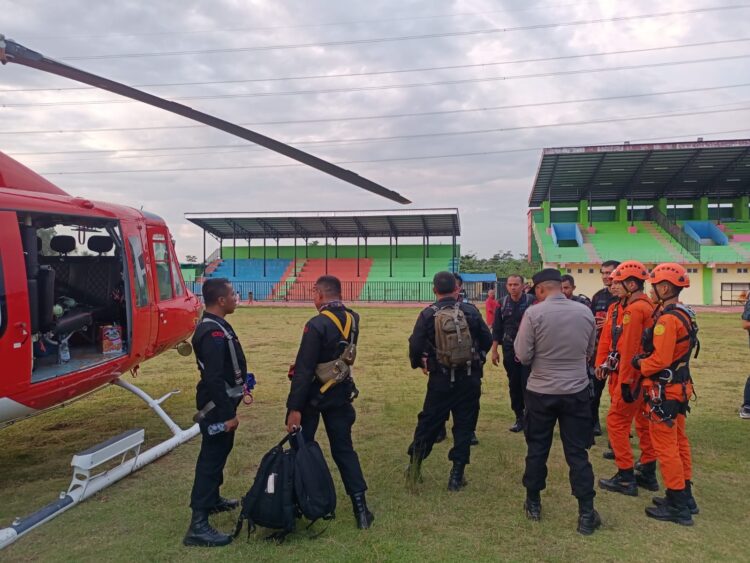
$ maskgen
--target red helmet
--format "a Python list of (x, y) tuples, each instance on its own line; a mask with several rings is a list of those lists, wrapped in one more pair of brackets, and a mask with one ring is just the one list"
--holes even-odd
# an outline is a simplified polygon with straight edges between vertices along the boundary
[(648, 271), (644, 265), (641, 262), (633, 260), (628, 260), (621, 263), (612, 273), (610, 277), (611, 281), (622, 282), (632, 277), (644, 281), (649, 279)]
[(690, 279), (684, 267), (676, 263), (663, 263), (658, 265), (651, 271), (649, 279), (652, 285), (664, 281), (670, 282), (672, 284), (677, 287), (690, 287)]

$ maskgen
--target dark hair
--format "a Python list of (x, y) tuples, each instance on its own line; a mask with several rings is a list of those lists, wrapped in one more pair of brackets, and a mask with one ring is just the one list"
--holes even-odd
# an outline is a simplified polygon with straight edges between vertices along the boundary
[(521, 284), (523, 285), (525, 280), (524, 281), (524, 277), (520, 274), (510, 274), (506, 279), (506, 283), (512, 278), (518, 278)]
[(325, 295), (328, 297), (341, 297), (341, 283), (339, 279), (332, 275), (323, 275), (318, 278), (315, 283), (316, 287)]
[(645, 281), (635, 277), (632, 276), (625, 279), (624, 282), (632, 281), (636, 282), (639, 289), (637, 290), (642, 291), (643, 291), (645, 286)]
[(616, 260), (607, 260), (601, 264), (601, 267), (611, 267), (616, 268), (622, 263)]
[(454, 273), (453, 275), (455, 279), (457, 285), (460, 287), (463, 285), (463, 279), (461, 275), (457, 273)]
[(453, 273), (446, 271), (442, 271), (435, 274), (433, 278), (433, 286), (436, 292), (440, 295), (446, 295), (452, 293), (456, 287), (456, 278)]
[(217, 303), (219, 298), (228, 296), (231, 290), (231, 282), (226, 278), (209, 278), (202, 284), (202, 293), (205, 306), (211, 306)]
[(566, 274), (561, 276), (561, 281), (562, 283), (569, 282), (571, 286), (575, 286), (575, 282), (573, 276), (569, 274)]

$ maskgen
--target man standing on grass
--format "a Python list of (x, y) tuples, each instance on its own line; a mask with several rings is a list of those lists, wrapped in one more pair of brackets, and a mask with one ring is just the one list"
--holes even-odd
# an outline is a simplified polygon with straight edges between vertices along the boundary
[[(335, 276), (325, 275), (318, 278), (313, 289), (314, 304), (319, 314), (309, 320), (305, 326), (296, 360), (290, 372), (291, 386), (287, 401), (286, 430), (291, 433), (300, 429), (306, 441), (313, 441), (322, 416), (332, 456), (339, 470), (346, 492), (351, 498), (356, 525), (360, 529), (368, 529), (374, 521), (374, 516), (368, 508), (365, 495), (367, 488), (357, 453), (353, 447), (351, 431), (357, 415), (351, 402), (359, 395), (351, 375), (351, 366), (355, 360), (359, 329), (359, 315), (342, 303), (341, 282)], [(346, 377), (340, 381), (333, 376), (335, 362), (342, 362), (349, 366)]]
[(526, 389), (526, 411), (524, 426), (527, 448), (526, 465), (523, 481), (527, 493), (524, 507), (527, 518), (540, 521), (542, 508), (540, 492), (546, 488), (547, 462), (555, 426), (558, 422), (573, 494), (578, 499), (579, 513), (577, 532), (590, 536), (602, 523), (594, 507), (594, 477), (587, 451), (592, 439), (589, 381), (586, 370), (588, 358), (594, 353), (595, 333), (594, 316), (586, 306), (566, 298), (561, 291), (561, 275), (557, 269), (544, 269), (533, 276), (534, 290), (539, 302), (525, 312), (514, 343), (515, 354), (523, 364), (532, 366)]
[(524, 282), (523, 276), (516, 274), (508, 276), (506, 283), (507, 294), (499, 303), (492, 327), (493, 342), (491, 356), (493, 365), (498, 366), (500, 362), (498, 347), (501, 346), (503, 357), (502, 362), (508, 378), (509, 392), (512, 409), (515, 415), (515, 422), (508, 430), (515, 433), (521, 432), (523, 428), (524, 406), (524, 392), (528, 375), (528, 368), (518, 361), (513, 348), (513, 343), (524, 314), (534, 301), (534, 295), (523, 292)]
[(184, 545), (210, 547), (228, 545), (232, 540), (232, 536), (216, 531), (209, 522), (209, 514), (233, 510), (239, 506), (239, 500), (221, 498), (219, 490), (223, 482), (223, 472), (227, 458), (233, 447), (234, 433), (240, 423), (235, 412), (241, 398), (231, 398), (227, 393), (227, 389), (244, 383), (247, 366), (242, 348), (233, 329), (224, 318), (235, 311), (239, 299), (227, 278), (213, 278), (205, 281), (202, 287), (205, 311), (192, 338), (192, 343), (200, 373), (200, 380), (197, 386), (196, 405), (199, 411), (205, 410), (211, 401), (215, 406), (206, 412), (199, 424), (202, 437), (201, 449), (196, 465), (190, 505), (192, 510), (191, 524), (183, 541)]
[(485, 356), (493, 339), (476, 306), (457, 300), (455, 275), (446, 271), (435, 274), (432, 285), (437, 301), (420, 312), (409, 340), (409, 356), (412, 368), (420, 368), (429, 378), (423, 408), (419, 415), (413, 441), (408, 450), (410, 464), (407, 476), (413, 483), (419, 481), (421, 463), (429, 456), (438, 434), (451, 413), (453, 417), (453, 433), (454, 445), (448, 456), (453, 463), (448, 482), (448, 490), (458, 491), (466, 485), (464, 470), (470, 459), (471, 440), (476, 421), (481, 391), (482, 368)]
[[(740, 408), (739, 413), (740, 418), (745, 419), (750, 419), (750, 375), (746, 381), (744, 391), (743, 404)], [(750, 337), (750, 296), (745, 304), (742, 316), (742, 328), (747, 331)]]

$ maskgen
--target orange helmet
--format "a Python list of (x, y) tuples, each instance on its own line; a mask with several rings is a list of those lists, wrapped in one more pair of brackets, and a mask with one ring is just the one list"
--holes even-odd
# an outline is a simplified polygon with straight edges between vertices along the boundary
[(669, 282), (675, 286), (680, 287), (690, 287), (690, 279), (684, 267), (676, 263), (663, 263), (658, 265), (651, 271), (649, 279), (652, 285), (664, 281)]
[(633, 260), (628, 260), (621, 263), (612, 273), (610, 277), (611, 281), (621, 282), (632, 277), (644, 281), (649, 279), (649, 274), (647, 269), (641, 262)]

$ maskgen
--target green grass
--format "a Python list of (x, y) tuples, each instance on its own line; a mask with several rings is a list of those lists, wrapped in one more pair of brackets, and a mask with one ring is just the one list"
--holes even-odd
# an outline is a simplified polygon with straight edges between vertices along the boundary
[[(320, 538), (309, 541), (303, 531), (292, 535), (283, 546), (269, 545), (257, 531), (247, 543), (244, 535), (227, 548), (207, 550), (185, 548), (180, 544), (190, 516), (187, 505), (199, 443), (197, 439), (28, 534), (0, 553), (0, 561), (200, 561), (204, 560), (303, 561), (495, 561), (499, 560), (608, 561), (747, 560), (747, 511), (745, 499), (750, 483), (750, 465), (747, 447), (750, 422), (739, 420), (736, 414), (747, 372), (747, 336), (739, 329), (737, 315), (700, 314), (703, 349), (694, 367), (698, 397), (688, 422), (695, 467), (695, 495), (702, 511), (692, 529), (651, 521), (642, 513), (652, 494), (631, 498), (600, 491), (595, 501), (604, 521), (603, 529), (587, 539), (576, 533), (576, 503), (570, 492), (560, 441), (555, 439), (549, 462), (548, 489), (543, 492), (543, 522), (533, 524), (523, 517), (521, 480), (525, 450), (523, 437), (506, 431), (512, 421), (505, 375), (491, 367), (486, 374), (478, 434), (481, 444), (474, 448), (467, 489), (457, 494), (446, 491), (450, 439), (436, 447), (424, 466), (425, 482), (413, 493), (407, 491), (403, 481), (406, 453), (425, 388), (424, 375), (407, 367), (406, 340), (415, 319), (416, 309), (362, 309), (361, 343), (355, 378), (360, 389), (354, 438), (369, 486), (368, 501), (376, 515), (375, 527), (365, 533), (356, 530), (335, 466), (331, 463), (339, 494), (338, 517)], [(109, 388), (71, 405), (0, 431), (0, 526), (53, 500), (69, 483), (71, 454), (127, 429), (144, 426), (150, 443), (166, 438), (169, 433), (145, 405), (119, 388)], [(288, 390), (287, 369), (295, 354), (301, 327), (311, 310), (257, 308), (241, 310), (233, 318), (259, 382), (254, 406), (242, 408), (235, 448), (228, 462), (223, 493), (239, 497), (249, 488), (262, 454), (283, 436), (284, 399)], [(180, 425), (188, 426), (193, 410), (193, 389), (197, 376), (193, 359), (169, 353), (145, 364), (135, 382), (156, 397), (178, 387), (184, 391), (164, 404)], [(605, 440), (599, 439), (591, 454), (597, 478), (612, 476), (614, 465), (600, 457)], [(217, 527), (228, 531), (235, 521), (230, 514), (214, 518)], [(327, 440), (321, 428), (318, 437), (327, 453)]]

